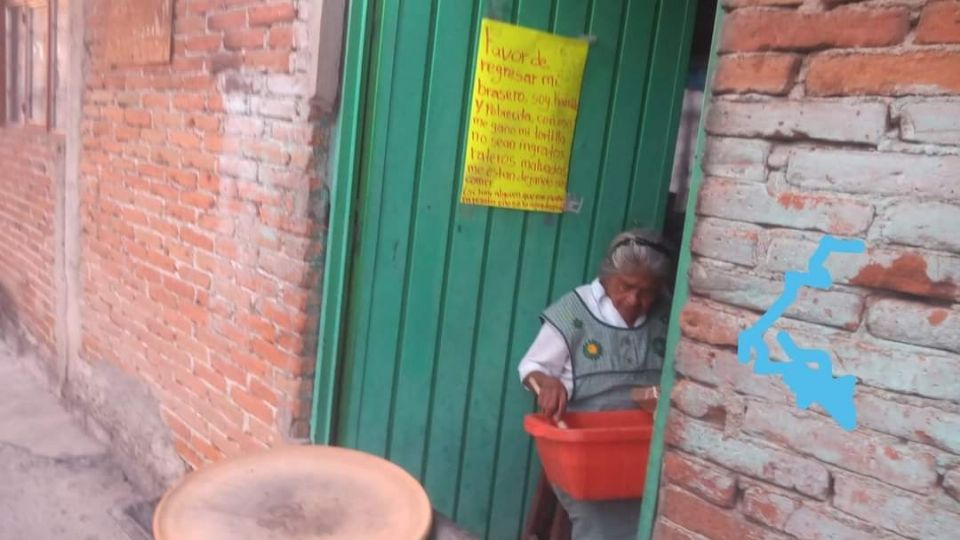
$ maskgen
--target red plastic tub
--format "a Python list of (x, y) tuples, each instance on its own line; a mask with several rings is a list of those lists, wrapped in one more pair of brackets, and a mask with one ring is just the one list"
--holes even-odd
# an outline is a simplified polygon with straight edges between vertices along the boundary
[(643, 490), (653, 426), (653, 414), (642, 410), (617, 410), (619, 411), (567, 413), (563, 418), (569, 429), (560, 429), (548, 418), (540, 414), (528, 414), (524, 419), (524, 428), (534, 438), (547, 477), (556, 486), (577, 500), (609, 500), (641, 497)]

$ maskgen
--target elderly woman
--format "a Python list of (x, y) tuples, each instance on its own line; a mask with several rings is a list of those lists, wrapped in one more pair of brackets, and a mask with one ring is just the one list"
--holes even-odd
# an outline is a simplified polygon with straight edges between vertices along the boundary
[[(565, 411), (595, 411), (633, 408), (638, 405), (631, 396), (635, 388), (656, 386), (660, 380), (669, 308), (668, 285), (671, 281), (673, 269), (672, 257), (659, 235), (646, 231), (634, 230), (621, 233), (611, 243), (597, 279), (568, 293), (543, 312), (541, 330), (519, 365), (520, 378), (526, 386), (538, 390), (538, 405), (542, 412), (559, 419)], [(635, 538), (641, 500), (593, 501), (577, 501), (555, 487), (558, 498), (571, 518), (573, 540), (599, 539), (610, 540)]]

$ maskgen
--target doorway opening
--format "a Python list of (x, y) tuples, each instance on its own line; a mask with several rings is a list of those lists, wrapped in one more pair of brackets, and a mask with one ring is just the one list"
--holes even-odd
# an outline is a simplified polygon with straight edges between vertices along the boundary
[[(522, 416), (533, 409), (533, 400), (516, 379), (516, 364), (539, 328), (538, 315), (547, 304), (592, 277), (611, 237), (628, 226), (662, 229), (676, 236), (690, 167), (674, 167), (675, 153), (687, 161), (692, 154), (695, 127), (696, 92), (702, 90), (711, 26), (697, 21), (711, 17), (712, 2), (692, 0), (606, 1), (521, 0), (405, 3), (360, 0), (351, 2), (337, 172), (332, 202), (317, 383), (316, 442), (340, 444), (384, 456), (403, 467), (424, 484), (436, 509), (476, 535), (495, 539), (518, 536), (539, 474), (536, 452), (522, 427)], [(569, 36), (592, 35), (568, 180), (568, 192), (583, 199), (579, 211), (557, 215), (460, 205), (458, 199), (478, 26), (484, 16)], [(684, 141), (677, 152), (674, 143), (679, 130)]]

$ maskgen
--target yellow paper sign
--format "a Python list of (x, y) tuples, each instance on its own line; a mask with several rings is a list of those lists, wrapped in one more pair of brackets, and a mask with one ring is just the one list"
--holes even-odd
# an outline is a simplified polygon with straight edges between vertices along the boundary
[(588, 45), (585, 40), (561, 37), (484, 18), (481, 28), (468, 134), (461, 203), (557, 213), (564, 211), (570, 157)]

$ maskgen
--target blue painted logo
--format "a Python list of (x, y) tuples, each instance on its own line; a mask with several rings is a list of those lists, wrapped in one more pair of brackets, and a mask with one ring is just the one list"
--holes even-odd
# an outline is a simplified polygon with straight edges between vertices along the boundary
[(763, 375), (781, 375), (785, 383), (795, 394), (798, 408), (806, 409), (813, 403), (819, 403), (843, 429), (850, 431), (856, 427), (856, 411), (853, 396), (856, 379), (852, 374), (833, 378), (831, 357), (827, 351), (819, 349), (805, 349), (798, 346), (788, 332), (780, 331), (776, 338), (790, 362), (775, 362), (770, 359), (769, 349), (763, 339), (764, 335), (796, 300), (800, 289), (805, 286), (828, 290), (832, 285), (832, 277), (823, 264), (831, 253), (861, 253), (865, 251), (864, 241), (857, 239), (839, 239), (825, 235), (809, 260), (807, 272), (786, 272), (784, 292), (771, 307), (753, 326), (740, 332), (738, 339), (738, 361), (747, 364), (755, 351), (754, 372)]

